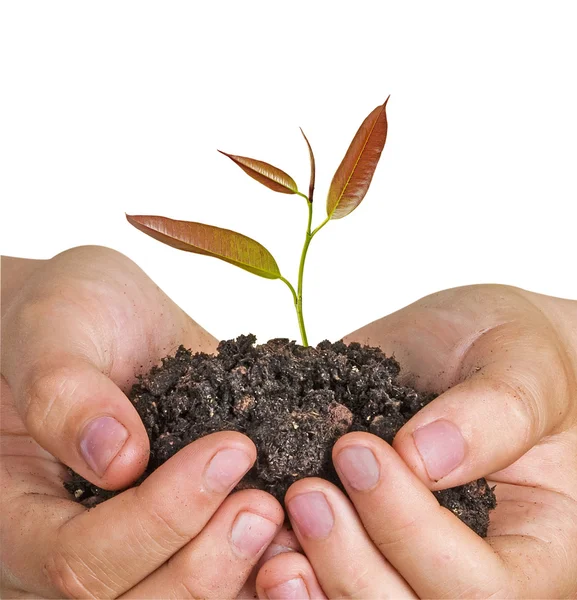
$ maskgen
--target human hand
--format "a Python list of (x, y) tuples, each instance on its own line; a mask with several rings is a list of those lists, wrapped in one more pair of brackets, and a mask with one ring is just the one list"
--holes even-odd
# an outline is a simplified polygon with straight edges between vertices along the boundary
[(282, 509), (275, 499), (261, 491), (247, 490), (226, 497), (255, 460), (255, 446), (243, 435), (230, 432), (216, 433), (187, 446), (139, 485), (90, 510), (71, 500), (63, 487), (64, 463), (97, 485), (110, 489), (126, 487), (144, 471), (148, 456), (148, 440), (143, 425), (126, 395), (137, 371), (144, 372), (183, 342), (194, 350), (213, 351), (217, 342), (176, 306), (135, 264), (122, 255), (106, 248), (84, 247), (71, 250), (39, 265), (18, 291), (5, 298), (5, 292), (15, 286), (3, 285), (3, 310), (9, 304), (2, 321), (1, 440), (2, 459), (1, 534), (2, 597), (202, 597), (235, 598), (253, 567), (283, 521)]
[[(365, 327), (344, 339), (379, 346), (399, 359), (410, 384), (418, 389), (442, 393), (408, 422), (397, 434), (392, 448), (375, 436), (355, 432), (340, 439), (333, 449), (333, 460), (351, 501), (335, 487), (319, 479), (300, 480), (290, 488), (285, 499), (288, 512), (306, 557), (295, 553), (276, 556), (262, 567), (256, 580), (260, 598), (388, 597), (401, 598), (577, 598), (577, 303), (502, 286), (473, 286), (440, 292)], [(497, 509), (493, 511), (487, 539), (480, 539), (451, 512), (439, 506), (430, 491), (462, 484), (483, 476), (496, 485)]]

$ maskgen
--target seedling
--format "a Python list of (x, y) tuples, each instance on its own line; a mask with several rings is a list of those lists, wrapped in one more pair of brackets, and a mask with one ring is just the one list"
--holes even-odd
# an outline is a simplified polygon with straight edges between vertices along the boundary
[[(140, 375), (130, 394), (130, 399), (142, 420), (149, 438), (151, 460), (145, 472), (145, 477), (186, 445), (209, 433), (217, 431), (240, 431), (255, 443), (259, 459), (244, 481), (243, 487), (264, 489), (282, 502), (289, 488), (297, 479), (314, 476), (339, 484), (331, 459), (331, 449), (340, 437), (351, 431), (372, 433), (390, 444), (403, 425), (436, 396), (411, 389), (400, 384), (400, 367), (394, 358), (385, 356), (379, 348), (325, 341), (303, 354), (296, 344), (277, 339), (255, 346), (255, 335), (220, 341), (216, 354), (194, 353), (181, 346), (175, 356), (166, 357), (147, 374)], [(312, 229), (315, 180), (315, 160), (310, 144), (303, 133), (309, 152), (311, 173), (308, 194), (302, 193), (289, 175), (268, 163), (222, 152), (250, 176), (274, 191), (304, 197), (308, 210), (307, 228), (300, 259), (296, 289), (281, 273), (271, 253), (254, 240), (233, 231), (199, 223), (173, 220), (158, 216), (126, 216), (134, 226), (156, 239), (176, 248), (221, 259), (262, 277), (282, 280), (292, 292), (303, 345), (308, 346), (303, 313), (303, 278), (306, 258), (312, 238), (331, 221), (350, 214), (366, 195), (386, 141), (387, 125), (386, 102), (373, 110), (360, 126), (330, 184), (326, 205), (326, 218)], [(434, 492), (440, 505), (450, 510), (483, 538), (487, 535), (489, 513), (496, 505), (495, 495), (485, 479), (479, 479), (464, 486)], [(115, 494), (95, 487), (80, 476), (74, 475), (66, 484), (67, 489), (81, 502), (93, 505)]]
[(389, 99), (377, 107), (366, 117), (354, 137), (330, 184), (326, 204), (326, 217), (316, 228), (312, 230), (313, 198), (315, 186), (315, 158), (310, 144), (305, 134), (301, 131), (308, 148), (310, 160), (310, 178), (308, 195), (301, 192), (293, 179), (285, 172), (263, 161), (221, 152), (235, 163), (252, 178), (276, 192), (301, 196), (307, 201), (308, 219), (305, 239), (300, 259), (296, 289), (281, 273), (273, 255), (258, 242), (237, 232), (201, 223), (175, 220), (160, 216), (127, 216), (128, 221), (136, 228), (159, 241), (179, 249), (217, 258), (267, 279), (279, 279), (287, 285), (293, 296), (303, 347), (308, 345), (303, 313), (303, 280), (305, 263), (310, 243), (317, 233), (331, 220), (345, 217), (357, 207), (366, 195), (386, 141), (387, 130), (386, 105)]

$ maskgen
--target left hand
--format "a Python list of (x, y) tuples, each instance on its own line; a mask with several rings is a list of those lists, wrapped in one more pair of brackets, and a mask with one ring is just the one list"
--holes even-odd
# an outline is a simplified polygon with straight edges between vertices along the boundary
[[(437, 293), (368, 326), (344, 340), (380, 345), (387, 354), (396, 353), (404, 367), (422, 378), (412, 386), (443, 393), (411, 419), (398, 433), (392, 446), (367, 433), (351, 433), (338, 440), (332, 458), (350, 500), (334, 486), (320, 479), (300, 480), (288, 490), (285, 503), (295, 531), (307, 557), (294, 553), (275, 556), (261, 568), (256, 581), (260, 598), (577, 598), (577, 303), (501, 286), (474, 286)], [(430, 491), (459, 485), (483, 476), (496, 485), (497, 509), (492, 512), (488, 538), (481, 539), (448, 510), (441, 508)]]
[[(68, 465), (97, 485), (111, 490), (128, 486), (142, 472), (148, 459), (148, 439), (142, 422), (126, 395), (137, 371), (147, 369), (181, 342), (194, 349), (211, 352), (217, 341), (174, 304), (138, 266), (118, 252), (103, 247), (82, 247), (68, 250), (47, 261), (2, 259), (2, 374), (0, 386), (0, 598), (120, 597), (141, 598), (176, 597), (235, 598), (266, 548), (279, 530), (285, 515), (276, 499), (260, 490), (245, 490), (228, 495), (257, 458), (254, 444), (238, 432), (219, 432), (199, 439), (177, 453), (137, 487), (133, 487), (89, 510), (73, 500), (63, 486)], [(127, 434), (118, 437), (109, 422), (116, 421)], [(95, 428), (86, 423), (101, 422), (105, 424)]]

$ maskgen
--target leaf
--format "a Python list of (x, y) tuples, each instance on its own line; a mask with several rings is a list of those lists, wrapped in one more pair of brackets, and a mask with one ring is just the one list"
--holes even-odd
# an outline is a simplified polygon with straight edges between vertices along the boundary
[(157, 240), (175, 248), (220, 259), (262, 277), (273, 279), (281, 277), (277, 263), (269, 251), (253, 239), (233, 231), (209, 225), (193, 222), (174, 220), (160, 216), (126, 215), (127, 220), (136, 228)]
[(285, 172), (265, 162), (250, 158), (229, 154), (219, 150), (220, 153), (228, 157), (252, 178), (274, 191), (287, 194), (294, 194), (298, 192), (298, 188), (296, 182)]
[(313, 200), (313, 196), (315, 183), (316, 173), (315, 160), (312, 148), (302, 128), (300, 128), (302, 134), (305, 140), (308, 147), (310, 160), (311, 171), (309, 189), (309, 193), (308, 197), (310, 202), (314, 201)]
[(368, 190), (386, 140), (387, 132), (387, 126), (386, 109), (387, 99), (384, 104), (374, 109), (366, 118), (355, 135), (347, 151), (332, 180), (327, 199), (327, 214), (330, 219), (338, 219), (348, 215), (360, 204)]

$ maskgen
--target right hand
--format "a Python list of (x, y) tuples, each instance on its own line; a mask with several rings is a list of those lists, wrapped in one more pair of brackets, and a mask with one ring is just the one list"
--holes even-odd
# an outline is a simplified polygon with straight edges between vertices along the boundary
[[(284, 501), (306, 556), (294, 554), (276, 557), (258, 572), (257, 587), (261, 598), (286, 598), (288, 593), (315, 598), (363, 598), (388, 596), (398, 598), (577, 598), (577, 302), (543, 295), (501, 285), (475, 285), (438, 292), (360, 329), (343, 340), (381, 347), (386, 355), (396, 355), (406, 371), (403, 382), (418, 390), (440, 393), (398, 431), (391, 446), (373, 435), (354, 431), (340, 438), (333, 448), (333, 460), (348, 498), (336, 486), (319, 479), (304, 479), (290, 486)], [(496, 485), (497, 508), (491, 512), (488, 536), (482, 540), (449, 510), (441, 507), (431, 492), (470, 482), (485, 476), (490, 486)]]
[(284, 520), (279, 502), (263, 491), (247, 490), (226, 497), (255, 460), (256, 450), (248, 438), (233, 432), (216, 433), (190, 444), (158, 469), (145, 482), (89, 510), (72, 500), (62, 486), (66, 465), (97, 485), (111, 490), (126, 487), (142, 473), (148, 460), (148, 438), (139, 417), (126, 395), (137, 372), (144, 372), (181, 343), (197, 351), (213, 352), (217, 341), (178, 308), (133, 262), (117, 252), (96, 246), (71, 249), (42, 264), (13, 297), (2, 321), (1, 440), (1, 537), (2, 597), (180, 597), (234, 598)]

